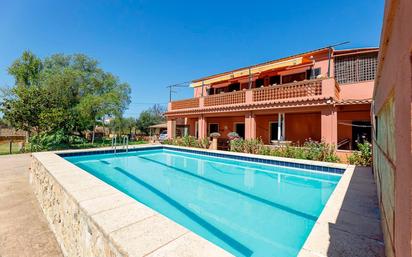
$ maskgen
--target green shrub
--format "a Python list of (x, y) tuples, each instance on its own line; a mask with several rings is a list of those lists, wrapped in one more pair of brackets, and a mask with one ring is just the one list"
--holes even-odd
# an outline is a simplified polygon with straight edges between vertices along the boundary
[(302, 147), (295, 146), (273, 147), (268, 146), (263, 143), (261, 139), (250, 139), (246, 140), (239, 138), (230, 141), (230, 151), (237, 152), (266, 155), (291, 158), (314, 160), (318, 161), (335, 162), (339, 162), (339, 159), (336, 154), (334, 145), (330, 145), (324, 142), (318, 142), (310, 140), (306, 141)]
[(240, 137), (238, 133), (236, 132), (229, 132), (227, 135), (228, 139), (230, 140), (239, 139)]
[(208, 148), (210, 144), (210, 142), (208, 138), (205, 138), (200, 140), (195, 137), (191, 136), (185, 136), (183, 137), (179, 137), (172, 139), (167, 139), (162, 142), (163, 144), (170, 145), (181, 146), (199, 148)]
[(231, 139), (229, 145), (230, 151), (235, 152), (244, 152), (244, 140), (241, 138), (237, 138), (235, 139)]
[(349, 163), (354, 165), (365, 166), (371, 166), (372, 164), (372, 150), (371, 145), (369, 142), (365, 141), (364, 143), (359, 143), (357, 144), (359, 151), (356, 151), (351, 154), (348, 158)]
[(86, 144), (87, 140), (79, 136), (73, 135), (68, 135), (61, 131), (56, 132), (51, 134), (47, 133), (42, 133), (31, 137), (27, 146), (25, 150), (36, 151), (42, 151), (55, 150), (71, 148), (72, 146), (82, 144)]
[(318, 142), (311, 140), (309, 140), (305, 142), (303, 147), (307, 149), (306, 154), (307, 154), (305, 159), (322, 161), (331, 162), (336, 162), (340, 161), (336, 154), (334, 145), (328, 144), (324, 142)]

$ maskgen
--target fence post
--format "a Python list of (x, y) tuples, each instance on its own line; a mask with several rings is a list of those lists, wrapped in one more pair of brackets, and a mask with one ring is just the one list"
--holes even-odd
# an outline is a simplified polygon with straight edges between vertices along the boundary
[(10, 140), (9, 143), (9, 154), (12, 154), (12, 140)]

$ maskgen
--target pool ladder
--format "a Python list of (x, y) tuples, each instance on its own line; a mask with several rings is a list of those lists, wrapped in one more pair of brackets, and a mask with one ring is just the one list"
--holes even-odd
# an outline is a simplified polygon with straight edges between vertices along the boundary
[[(127, 135), (123, 135), (122, 137), (121, 135), (122, 141), (122, 149), (125, 149), (126, 152), (128, 152), (128, 148), (129, 140)], [(112, 149), (114, 149), (114, 153), (118, 152), (117, 151), (117, 135), (114, 135), (112, 138)]]

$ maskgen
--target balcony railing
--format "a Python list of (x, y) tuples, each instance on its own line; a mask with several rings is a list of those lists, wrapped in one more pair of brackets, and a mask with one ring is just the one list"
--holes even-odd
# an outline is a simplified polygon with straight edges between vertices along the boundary
[(284, 99), (307, 98), (312, 98), (318, 96), (332, 97), (338, 100), (340, 89), (334, 79), (331, 78), (327, 79), (323, 79), (309, 80), (285, 84), (258, 88), (253, 89), (207, 96), (205, 97), (194, 98), (170, 102), (169, 111), (179, 110), (193, 108), (197, 108), (228, 105), (237, 104), (247, 104), (255, 102), (261, 102)]
[(304, 81), (282, 85), (276, 85), (255, 89), (253, 91), (253, 100), (254, 102), (274, 100), (283, 99), (305, 97), (309, 97), (323, 94), (322, 93), (322, 80), (316, 80), (314, 81)]
[(212, 95), (204, 98), (204, 106), (208, 107), (210, 106), (214, 106), (227, 105), (234, 104), (245, 103), (246, 99), (246, 91), (239, 91), (237, 92), (225, 93), (217, 95)]
[(193, 108), (198, 108), (199, 106), (199, 98), (189, 98), (191, 99), (187, 99), (175, 101), (171, 102), (171, 109), (174, 110), (186, 109)]

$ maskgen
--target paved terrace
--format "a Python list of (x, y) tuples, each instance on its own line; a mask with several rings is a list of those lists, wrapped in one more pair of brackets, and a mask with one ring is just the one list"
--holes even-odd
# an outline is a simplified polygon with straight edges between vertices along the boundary
[(342, 188), (336, 189), (330, 198), (331, 202), (328, 202), (329, 208), (324, 211), (318, 219), (316, 224), (301, 251), (299, 257), (381, 257), (385, 256), (384, 249), (383, 237), (381, 229), (377, 193), (375, 184), (371, 168), (356, 167), (351, 178), (341, 182), (350, 184), (346, 189)]
[(19, 154), (21, 155), (0, 156), (0, 257), (41, 257), (45, 256), (50, 257), (63, 257), (61, 251), (53, 234), (49, 228), (46, 220), (39, 206), (28, 180), (28, 171), (30, 160), (30, 154)]
[[(32, 257), (43, 256), (63, 256), (53, 234), (48, 227), (47, 222), (32, 191), (28, 181), (28, 171), (30, 155), (0, 156), (0, 257), (19, 256), (28, 256)], [(352, 177), (350, 185), (346, 192), (341, 210), (338, 215), (328, 222), (328, 226), (318, 226), (316, 230), (326, 230), (320, 234), (330, 234), (321, 238), (314, 238), (304, 245), (310, 249), (303, 249), (300, 256), (327, 256), (336, 257), (357, 256), (361, 257), (372, 256), (380, 257), (384, 256), (383, 244), (375, 185), (371, 169), (367, 168), (356, 168)]]

